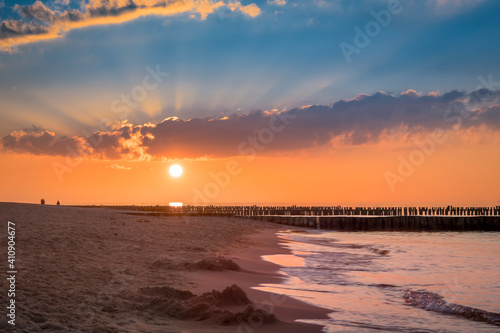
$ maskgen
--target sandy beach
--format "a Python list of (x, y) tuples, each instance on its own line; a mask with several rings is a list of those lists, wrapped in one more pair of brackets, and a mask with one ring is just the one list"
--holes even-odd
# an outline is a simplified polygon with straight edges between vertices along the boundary
[[(131, 215), (119, 210), (11, 203), (0, 203), (0, 216), (3, 224), (0, 244), (2, 251), (4, 276), (7, 269), (7, 221), (15, 222), (16, 232), (16, 326), (9, 325), (4, 314), (0, 327), (1, 331), (30, 332), (44, 331), (79, 332), (311, 332), (320, 332), (322, 327), (293, 322), (300, 318), (326, 318), (327, 311), (287, 297), (251, 289), (261, 283), (275, 283), (280, 281), (278, 266), (262, 260), (259, 256), (288, 252), (280, 244), (276, 234), (283, 226), (240, 218), (187, 216), (169, 217)], [(1, 292), (0, 299), (2, 306), (8, 305), (7, 293)], [(2, 277), (2, 290), (8, 290), (6, 279)]]

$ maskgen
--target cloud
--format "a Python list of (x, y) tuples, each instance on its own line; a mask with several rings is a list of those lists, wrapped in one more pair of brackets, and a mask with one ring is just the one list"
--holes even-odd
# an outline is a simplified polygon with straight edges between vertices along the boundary
[(469, 5), (467, 6), (476, 5), (484, 1), (485, 0), (428, 0), (429, 4), (434, 4), (438, 6), (445, 6), (449, 5), (458, 6)]
[(139, 160), (187, 158), (223, 158), (241, 155), (253, 150), (266, 154), (276, 154), (321, 146), (328, 146), (335, 150), (336, 145), (358, 145), (387, 141), (395, 134), (402, 134), (408, 140), (426, 135), (438, 128), (451, 131), (457, 129), (469, 130), (485, 128), (500, 133), (500, 91), (481, 89), (469, 94), (455, 90), (444, 94), (430, 93), (425, 95), (412, 90), (396, 95), (380, 92), (371, 95), (361, 94), (350, 100), (342, 100), (330, 106), (320, 105), (306, 106), (285, 111), (253, 111), (248, 114), (235, 114), (219, 119), (212, 118), (183, 120), (176, 117), (167, 118), (160, 122), (137, 125), (122, 123), (107, 131), (97, 131), (86, 137), (56, 137), (55, 133), (36, 127), (10, 133), (0, 140), (3, 150), (38, 155), (64, 156), (78, 154), (85, 157), (109, 160)]
[(53, 11), (48, 8), (40, 1), (37, 1), (32, 5), (21, 6), (17, 4), (14, 6), (14, 10), (18, 12), (23, 18), (30, 20), (36, 19), (37, 21), (51, 23), (56, 19), (58, 15)]
[[(218, 8), (226, 7), (233, 11), (238, 11), (249, 17), (258, 16), (261, 12), (260, 8), (255, 4), (242, 5), (240, 1), (192, 0), (90, 0), (82, 1), (80, 9), (68, 8), (64, 10), (51, 9), (38, 0), (31, 5), (14, 5), (14, 10), (21, 18), (17, 20), (12, 19), (0, 21), (0, 50), (11, 51), (13, 46), (44, 40), (59, 38), (66, 32), (70, 30), (89, 26), (113, 24), (118, 24), (136, 19), (140, 17), (153, 15), (160, 16), (170, 16), (188, 13), (197, 15), (201, 20), (205, 20), (207, 16), (215, 12)], [(65, 1), (58, 1), (59, 4), (64, 5)]]
[(55, 133), (46, 130), (42, 130), (34, 127), (33, 129), (16, 131), (9, 134), (1, 139), (1, 143), (4, 149), (20, 153), (27, 153), (35, 155), (66, 156), (70, 152), (81, 152), (86, 153), (88, 150), (83, 139), (78, 137), (72, 137), (62, 136), (56, 140)]
[(419, 93), (412, 89), (408, 89), (407, 91), (401, 93), (400, 96), (413, 97), (418, 97), (422, 96), (422, 93)]
[(15, 39), (19, 37), (26, 36), (45, 34), (49, 34), (49, 29), (43, 26), (38, 25), (33, 23), (26, 23), (22, 21), (18, 20), (5, 20), (0, 23), (0, 46), (6, 45), (2, 40), (8, 41), (10, 39)]
[(426, 4), (430, 9), (439, 14), (443, 15), (447, 15), (454, 14), (461, 11), (470, 9), (484, 2), (484, 0), (428, 0)]
[(287, 1), (285, 0), (268, 0), (268, 4), (280, 6), (282, 6), (286, 5)]
[(260, 15), (261, 11), (259, 7), (255, 4), (251, 4), (243, 6), (240, 1), (236, 1), (228, 4), (228, 7), (233, 11), (240, 11), (246, 15), (253, 17)]
[(131, 170), (131, 167), (127, 167), (116, 164), (114, 164), (108, 167), (116, 170)]

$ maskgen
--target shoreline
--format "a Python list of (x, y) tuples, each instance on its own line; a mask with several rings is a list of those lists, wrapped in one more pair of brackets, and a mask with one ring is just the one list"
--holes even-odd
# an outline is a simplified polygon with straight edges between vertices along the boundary
[[(329, 319), (328, 314), (330, 310), (312, 305), (285, 295), (253, 289), (261, 284), (270, 283), (280, 283), (286, 278), (278, 272), (281, 266), (262, 259), (262, 255), (289, 254), (293, 253), (279, 244), (281, 240), (276, 233), (284, 228), (271, 223), (269, 227), (263, 230), (259, 229), (245, 236), (245, 246), (233, 249), (225, 257), (232, 260), (240, 266), (241, 270), (237, 271), (209, 272), (188, 272), (187, 276), (189, 280), (194, 282), (196, 286), (192, 290), (196, 293), (210, 292), (212, 289), (221, 290), (228, 286), (228, 282), (231, 281), (241, 287), (254, 304), (261, 305), (263, 309), (275, 315), (275, 322), (261, 325), (257, 323), (250, 323), (240, 324), (238, 332), (289, 332), (293, 333), (306, 332), (322, 332), (323, 326), (306, 323), (296, 322), (297, 319)], [(228, 331), (233, 331), (228, 327)]]

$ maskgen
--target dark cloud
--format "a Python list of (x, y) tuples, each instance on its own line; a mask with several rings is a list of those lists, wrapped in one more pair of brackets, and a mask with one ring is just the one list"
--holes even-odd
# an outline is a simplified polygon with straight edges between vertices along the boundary
[(471, 127), (483, 125), (487, 125), (493, 129), (500, 130), (500, 105), (495, 105), (490, 107), (483, 113), (473, 117), (469, 120), (464, 122), (464, 126), (468, 128)]
[(84, 20), (84, 14), (78, 10), (73, 9), (69, 9), (65, 11), (64, 11), (59, 17), (60, 20), (66, 22), (76, 22)]
[(12, 8), (18, 12), (22, 19), (16, 20), (6, 20), (0, 22), (0, 39), (9, 39), (26, 36), (49, 34), (50, 32), (57, 31), (62, 28), (66, 23), (82, 21), (86, 17), (84, 13), (78, 10), (69, 8), (64, 11), (55, 11), (48, 8), (41, 1), (37, 1), (31, 5), (16, 5)]
[(342, 138), (343, 145), (359, 145), (367, 143), (375, 143), (397, 131), (403, 131), (409, 136), (426, 134), (436, 129), (453, 130), (455, 124), (462, 128), (487, 127), (495, 131), (500, 130), (500, 91), (484, 89), (469, 93), (454, 91), (442, 95), (436, 94), (421, 95), (413, 91), (408, 91), (397, 96), (381, 92), (371, 95), (359, 95), (352, 100), (340, 101), (330, 106), (319, 105), (297, 108), (279, 113), (253, 111), (246, 115), (236, 114), (220, 119), (197, 119), (183, 120), (173, 117), (155, 124), (137, 125), (126, 124), (107, 132), (96, 132), (86, 138), (76, 137), (64, 137), (56, 138), (54, 133), (38, 128), (14, 132), (4, 137), (0, 141), (4, 150), (41, 155), (67, 155), (69, 151), (80, 151), (92, 157), (103, 159), (121, 159), (227, 157), (243, 154), (250, 149), (267, 154), (300, 150), (318, 146), (331, 145), (335, 138)]
[(24, 130), (14, 132), (2, 138), (0, 141), (4, 149), (19, 153), (27, 153), (35, 155), (64, 156), (76, 152), (83, 152), (82, 139), (75, 137), (72, 138), (64, 136), (56, 139), (54, 133), (47, 131), (28, 131)]
[[(32, 5), (21, 5), (17, 4), (12, 7), (19, 15), (21, 19), (0, 21), (0, 49), (10, 51), (13, 45), (36, 41), (43, 38), (47, 39), (60, 37), (67, 31), (74, 28), (80, 28), (87, 25), (111, 23), (116, 24), (137, 18), (143, 15), (163, 15), (167, 16), (189, 12), (198, 13), (200, 18), (204, 19), (221, 6), (227, 6), (232, 11), (238, 10), (247, 15), (253, 17), (260, 14), (260, 10), (254, 3), (243, 6), (240, 2), (198, 1), (183, 2), (175, 0), (130, 0), (126, 1), (110, 0), (82, 0), (79, 9), (75, 9), (68, 6), (63, 10), (49, 8), (41, 1), (37, 0)], [(134, 15), (122, 15), (132, 13)]]
[(16, 4), (13, 9), (18, 12), (20, 16), (26, 19), (31, 20), (33, 19), (43, 23), (50, 23), (54, 21), (57, 17), (56, 13), (48, 8), (40, 1), (36, 1), (33, 5), (20, 5)]
[(121, 158), (121, 154), (124, 149), (120, 142), (121, 134), (116, 132), (106, 133), (100, 132), (96, 132), (86, 139), (86, 145), (93, 148), (93, 154), (98, 155), (99, 158), (106, 159), (117, 159)]
[(49, 32), (48, 28), (35, 23), (26, 23), (20, 20), (6, 20), (1, 22), (0, 23), (0, 39), (5, 39), (23, 36), (28, 35), (34, 35), (45, 34)]
[[(134, 11), (139, 7), (131, 0), (124, 6), (118, 7), (112, 2), (106, 1), (102, 2), (97, 6), (93, 5), (93, 1), (90, 1), (83, 6), (81, 10), (69, 8), (63, 11), (53, 10), (44, 5), (41, 1), (37, 0), (32, 5), (14, 5), (13, 9), (20, 15), (21, 19), (17, 20), (8, 20), (0, 22), (0, 39), (11, 39), (17, 37), (54, 33), (67, 29), (66, 25), (73, 22), (77, 22), (97, 17), (118, 16), (124, 13)], [(161, 5), (165, 6), (164, 1)]]
[(110, 6), (102, 6), (89, 8), (87, 12), (88, 12), (91, 17), (97, 17), (114, 16), (118, 16), (124, 13), (134, 11), (138, 8), (140, 8), (132, 1), (130, 1), (128, 5), (122, 7)]

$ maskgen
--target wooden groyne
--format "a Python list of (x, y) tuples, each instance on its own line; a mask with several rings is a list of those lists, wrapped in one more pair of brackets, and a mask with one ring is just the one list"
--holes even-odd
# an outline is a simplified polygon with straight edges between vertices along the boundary
[[(500, 216), (500, 206), (492, 207), (457, 207), (453, 206), (439, 207), (352, 207), (330, 206), (259, 206), (255, 205), (249, 206), (194, 206), (188, 205), (180, 207), (160, 206), (162, 205), (150, 206), (132, 206), (101, 206), (104, 207), (137, 211), (183, 214), (218, 215), (259, 216), (269, 215), (286, 216)], [(85, 206), (88, 207), (97, 207), (95, 206)]]
[(280, 216), (264, 215), (262, 216), (254, 216), (251, 218), (260, 220), (293, 226), (306, 227), (325, 230), (348, 231), (500, 231), (500, 216)]
[(166, 216), (186, 216), (191, 215), (214, 216), (232, 216), (245, 217), (293, 226), (309, 227), (318, 229), (348, 231), (500, 231), (500, 206), (490, 207), (456, 207), (452, 206), (442, 207), (352, 207), (330, 206), (194, 206), (173, 207), (156, 205), (158, 206), (103, 206), (105, 207), (131, 211), (127, 214)]

